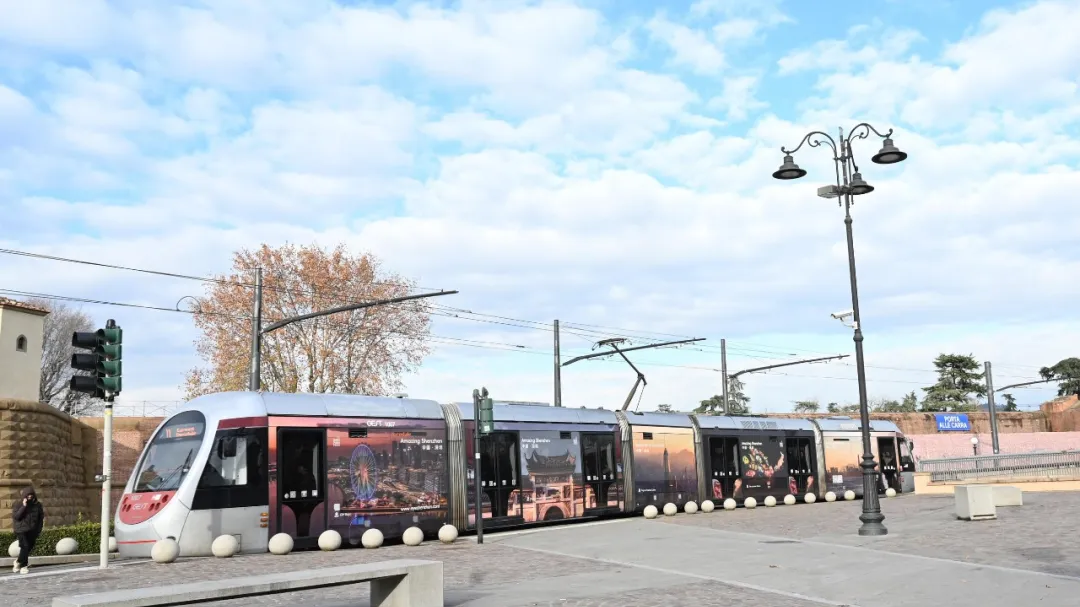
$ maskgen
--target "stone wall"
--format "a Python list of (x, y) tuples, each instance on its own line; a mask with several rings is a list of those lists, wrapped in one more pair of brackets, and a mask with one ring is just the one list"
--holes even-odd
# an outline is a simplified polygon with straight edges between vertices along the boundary
[[(907, 435), (915, 444), (914, 453), (918, 459), (931, 459), (961, 457), (968, 457), (975, 454), (970, 440), (974, 435), (979, 438), (978, 455), (989, 455), (993, 453), (991, 434), (987, 431), (974, 434), (965, 432), (947, 432), (919, 435)], [(1045, 432), (1004, 434), (999, 432), (999, 452), (1004, 454), (1049, 451), (1076, 450), (1080, 449), (1080, 432)]]
[[(123, 494), (124, 489), (135, 467), (144, 447), (164, 418), (160, 417), (113, 417), (112, 473), (112, 492), (111, 512), (114, 512)], [(104, 437), (103, 433), (104, 417), (83, 417), (78, 420), (92, 428), (95, 435), (94, 441), (98, 462), (103, 461)]]
[(1057, 432), (1071, 432), (1080, 431), (1080, 401), (1075, 394), (1065, 397), (1060, 397), (1043, 404), (1040, 408), (1049, 420), (1051, 430)]
[[(997, 412), (998, 435), (1017, 433), (1048, 432), (1052, 429), (1045, 411), (1036, 412)], [(871, 413), (871, 420), (886, 420), (894, 422), (905, 435), (925, 435), (938, 433), (934, 413)], [(990, 434), (989, 412), (971, 412), (966, 414), (973, 432)], [(836, 414), (822, 414), (774, 413), (766, 416), (777, 418), (827, 418)], [(858, 413), (853, 414), (843, 414), (858, 420)]]
[(94, 429), (50, 406), (31, 401), (0, 399), (0, 530), (10, 531), (12, 527), (11, 509), (20, 498), (20, 490), (27, 485), (34, 486), (46, 512), (46, 526), (53, 526), (74, 523), (80, 514), (85, 518), (96, 520), (100, 509), (100, 487), (93, 482), (98, 470)]

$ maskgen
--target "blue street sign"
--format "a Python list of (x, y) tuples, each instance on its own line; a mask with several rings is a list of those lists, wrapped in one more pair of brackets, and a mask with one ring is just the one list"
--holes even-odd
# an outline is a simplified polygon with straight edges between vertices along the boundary
[(938, 431), (962, 431), (966, 432), (971, 430), (967, 414), (957, 413), (939, 413), (935, 415)]

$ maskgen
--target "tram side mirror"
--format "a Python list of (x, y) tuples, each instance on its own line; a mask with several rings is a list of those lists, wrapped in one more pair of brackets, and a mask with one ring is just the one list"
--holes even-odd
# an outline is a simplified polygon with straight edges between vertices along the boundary
[(237, 439), (233, 436), (228, 437), (224, 437), (218, 442), (217, 449), (217, 455), (219, 459), (223, 459), (235, 457), (237, 454)]

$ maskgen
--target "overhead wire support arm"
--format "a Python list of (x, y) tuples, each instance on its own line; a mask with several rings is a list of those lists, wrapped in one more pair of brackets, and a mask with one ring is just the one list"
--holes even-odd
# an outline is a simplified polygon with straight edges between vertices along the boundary
[(802, 364), (806, 364), (846, 358), (851, 355), (837, 355), (833, 356), (808, 359), (788, 362), (769, 365), (741, 370), (734, 373), (729, 376), (729, 380), (744, 374), (774, 369), (777, 368)]
[(1054, 378), (1031, 381), (1008, 385), (996, 389), (994, 392), (1001, 392), (1005, 390), (1013, 388), (1046, 383), (1060, 382), (1072, 380), (1080, 378), (1076, 377), (1056, 377)]
[(624, 342), (626, 338), (610, 338), (597, 342), (594, 347), (607, 346), (611, 347), (612, 351), (605, 351), (576, 357), (562, 364), (563, 367), (578, 361), (615, 354), (619, 354), (635, 372), (637, 376), (636, 380), (622, 407), (621, 411), (626, 411), (633, 400), (634, 396), (637, 392), (640, 385), (648, 385), (645, 376), (628, 358), (624, 353), (631, 351), (664, 347), (696, 342), (705, 340), (707, 338), (696, 338), (651, 344), (623, 349), (619, 348), (617, 344)]
[[(611, 355), (617, 352), (622, 353), (645, 349), (651, 349), (668, 346), (678, 345), (701, 341), (703, 341), (707, 338), (695, 338), (683, 340), (657, 343), (611, 351), (601, 352), (579, 356), (562, 363), (563, 368), (575, 362), (588, 359)], [(606, 340), (599, 343), (602, 344), (611, 340)]]
[(457, 290), (451, 290), (405, 296), (396, 298), (357, 303), (347, 305), (300, 315), (275, 322), (261, 329), (260, 334), (266, 334), (295, 322), (329, 315), (354, 310), (387, 305), (419, 299), (445, 295), (458, 294)]

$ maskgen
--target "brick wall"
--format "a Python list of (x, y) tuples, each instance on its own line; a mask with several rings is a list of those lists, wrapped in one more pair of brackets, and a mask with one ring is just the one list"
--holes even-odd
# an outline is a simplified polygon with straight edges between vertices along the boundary
[[(113, 416), (112, 472), (112, 494), (111, 513), (115, 511), (127, 482), (131, 475), (144, 447), (164, 418), (160, 417), (134, 418)], [(97, 465), (99, 474), (104, 450), (104, 417), (84, 417), (78, 419), (91, 428), (96, 435), (95, 442), (98, 460)]]
[[(1047, 432), (1051, 429), (1047, 413), (1043, 411), (1036, 412), (997, 412), (998, 435), (1018, 433)], [(924, 435), (937, 433), (936, 419), (933, 413), (871, 413), (871, 420), (888, 420), (896, 424), (905, 435)], [(972, 412), (967, 414), (972, 431), (990, 433), (989, 412)], [(775, 413), (766, 415), (769, 417), (782, 418), (825, 418), (835, 414), (820, 414)], [(857, 419), (859, 414), (845, 414)]]
[(51, 406), (24, 400), (0, 399), (0, 530), (10, 531), (13, 525), (10, 513), (15, 503), (21, 499), (20, 490), (27, 485), (34, 486), (47, 514), (46, 526), (53, 526), (74, 523), (79, 515), (94, 520), (100, 508), (100, 489), (93, 483), (98, 465), (95, 459), (94, 430)]
[[(972, 436), (979, 436), (978, 455), (992, 455), (992, 437), (988, 432), (975, 434), (963, 432), (914, 435), (907, 435), (915, 444), (914, 454), (920, 459), (930, 459), (973, 456), (973, 449), (970, 440)], [(1022, 453), (1036, 451), (1080, 450), (1080, 432), (1048, 432), (1003, 434), (999, 432), (999, 449), (1001, 453)]]

